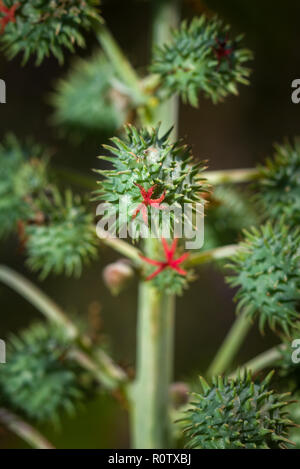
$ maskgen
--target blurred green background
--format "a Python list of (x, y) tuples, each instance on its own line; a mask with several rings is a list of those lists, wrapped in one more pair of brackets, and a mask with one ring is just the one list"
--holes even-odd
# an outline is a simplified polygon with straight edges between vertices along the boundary
[[(253, 73), (250, 87), (240, 87), (240, 97), (229, 97), (224, 104), (216, 106), (201, 98), (199, 110), (181, 104), (179, 134), (192, 144), (196, 157), (208, 160), (211, 169), (223, 169), (251, 167), (272, 152), (272, 143), (298, 134), (300, 107), (291, 103), (291, 81), (300, 77), (299, 30), (300, 3), (293, 0), (282, 1), (234, 0), (185, 0), (182, 7), (182, 17), (191, 17), (207, 8), (216, 12), (232, 25), (233, 31), (246, 33), (245, 45), (254, 51)], [(7, 82), (7, 105), (0, 105), (1, 137), (8, 131), (13, 131), (20, 139), (29, 135), (53, 148), (55, 152), (52, 164), (70, 166), (85, 174), (99, 164), (95, 158), (108, 137), (100, 134), (97, 140), (86, 141), (75, 148), (66, 140), (60, 139), (56, 128), (50, 125), (49, 120), (52, 110), (48, 103), (48, 96), (56, 79), (67, 71), (73, 57), (68, 55), (64, 66), (60, 68), (54, 59), (48, 59), (37, 69), (32, 62), (21, 69), (19, 58), (8, 63), (2, 55), (0, 59), (0, 77)], [(108, 249), (102, 249), (100, 261), (85, 270), (80, 280), (51, 277), (42, 283), (25, 269), (22, 257), (18, 254), (16, 240), (12, 239), (0, 246), (0, 261), (20, 271), (37, 283), (71, 314), (78, 315), (86, 319), (92, 308), (101, 310), (104, 334), (109, 335), (112, 352), (120, 363), (130, 368), (135, 364), (136, 286), (131, 287), (117, 298), (113, 298), (103, 284), (101, 274), (103, 267), (118, 257)], [(175, 380), (184, 380), (204, 371), (234, 318), (233, 291), (226, 286), (222, 274), (214, 267), (205, 267), (199, 271), (198, 279), (177, 303), (175, 358)], [(61, 431), (56, 432), (50, 427), (41, 429), (58, 448), (127, 448), (129, 443), (126, 413), (113, 398), (101, 396), (79, 412), (78, 417), (63, 419)], [(115, 36), (137, 69), (143, 72), (149, 60), (151, 39), (151, 1), (125, 0), (103, 0), (103, 15)], [(40, 319), (38, 312), (20, 297), (5, 287), (0, 286), (0, 337), (5, 339), (9, 333), (26, 326), (34, 319)], [(262, 338), (254, 328), (243, 347), (239, 359), (244, 361), (277, 341), (271, 334)], [(15, 437), (6, 433), (0, 433), (0, 448), (22, 447), (22, 443)], [(87, 40), (87, 50), (76, 52), (81, 56), (89, 55), (98, 45), (92, 36)]]

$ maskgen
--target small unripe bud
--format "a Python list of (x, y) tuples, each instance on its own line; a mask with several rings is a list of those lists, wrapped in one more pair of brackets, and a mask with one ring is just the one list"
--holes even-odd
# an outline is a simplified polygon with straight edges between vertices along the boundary
[(110, 291), (114, 295), (118, 295), (121, 291), (125, 289), (129, 282), (132, 278), (134, 274), (133, 268), (130, 263), (127, 259), (119, 259), (119, 260), (106, 266), (103, 271), (103, 278), (104, 282)]
[(175, 382), (170, 385), (170, 386), (169, 390), (171, 399), (173, 405), (176, 409), (188, 403), (188, 395), (190, 390), (188, 385), (186, 383), (182, 382)]

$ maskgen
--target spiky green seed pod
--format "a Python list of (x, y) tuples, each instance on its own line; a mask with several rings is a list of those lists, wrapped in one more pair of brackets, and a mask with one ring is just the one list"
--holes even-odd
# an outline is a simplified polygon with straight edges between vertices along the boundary
[(250, 227), (258, 224), (258, 217), (252, 204), (248, 193), (235, 188), (220, 185), (215, 188), (207, 206), (205, 221), (205, 234), (204, 249), (211, 249), (228, 244), (236, 243), (239, 240), (241, 231)]
[(263, 212), (267, 214), (268, 218), (275, 220), (285, 214), (287, 222), (291, 225), (298, 226), (300, 222), (300, 140), (296, 138), (293, 143), (286, 143), (282, 145), (275, 145), (275, 152), (273, 157), (266, 160), (265, 166), (259, 166), (259, 176), (260, 176), (256, 185), (258, 192), (256, 199), (262, 206)]
[(36, 64), (39, 65), (48, 55), (54, 55), (61, 64), (64, 58), (64, 49), (74, 52), (75, 45), (82, 47), (86, 44), (82, 33), (92, 28), (93, 21), (100, 22), (100, 17), (96, 8), (99, 4), (99, 0), (17, 0), (3, 0), (6, 6), (10, 8), (17, 3), (18, 5), (15, 11), (15, 22), (11, 21), (6, 24), (1, 40), (4, 49), (7, 55), (10, 59), (16, 56), (19, 52), (23, 52), (23, 63), (26, 63), (32, 55), (36, 55)]
[(73, 344), (65, 336), (61, 328), (38, 323), (33, 325), (18, 336), (11, 337), (7, 350), (7, 363), (1, 367), (0, 380), (1, 397), (4, 404), (29, 418), (38, 421), (57, 421), (63, 410), (73, 414), (76, 404), (83, 398), (84, 390), (80, 380), (81, 369), (71, 358), (69, 353)]
[(48, 159), (44, 149), (40, 145), (29, 142), (24, 144), (20, 144), (14, 135), (7, 135), (0, 147), (0, 238), (7, 235), (16, 228), (17, 221), (27, 219), (31, 214), (31, 207), (25, 200), (35, 195), (39, 190), (47, 185), (47, 177), (46, 172)]
[(201, 394), (194, 393), (190, 409), (186, 412), (186, 416), (182, 419), (187, 448), (200, 449), (268, 449), (284, 448), (291, 443), (287, 440), (288, 430), (293, 424), (287, 416), (286, 410), (289, 393), (283, 394), (277, 394), (268, 387), (273, 372), (269, 374), (262, 383), (257, 383), (252, 380), (251, 372), (232, 380), (222, 377), (214, 378), (211, 386), (202, 378), (200, 378), (203, 390)]
[[(96, 199), (111, 203), (115, 208), (117, 223), (117, 230), (121, 228), (124, 220), (119, 219), (119, 201), (121, 200), (127, 203), (129, 208), (125, 221), (128, 225), (132, 222), (135, 209), (143, 202), (141, 190), (136, 184), (140, 184), (146, 191), (156, 186), (151, 198), (155, 199), (164, 196), (161, 206), (165, 204), (182, 208), (182, 216), (184, 216), (184, 204), (189, 202), (196, 211), (196, 204), (205, 203), (201, 193), (208, 192), (209, 188), (205, 179), (200, 175), (204, 168), (203, 162), (195, 162), (190, 148), (180, 142), (172, 143), (168, 139), (170, 131), (160, 138), (159, 134), (159, 126), (151, 130), (144, 129), (138, 130), (129, 124), (125, 129), (127, 135), (126, 139), (112, 138), (113, 146), (103, 145), (113, 156), (99, 156), (100, 159), (111, 163), (112, 169), (96, 171), (104, 178), (99, 182), (100, 188), (96, 193)], [(140, 237), (143, 220), (136, 228), (135, 238)], [(174, 213), (170, 212), (172, 230), (175, 218)], [(148, 215), (150, 220), (150, 207), (147, 206)]]
[(102, 274), (103, 280), (112, 295), (117, 296), (129, 285), (134, 276), (134, 271), (130, 262), (126, 259), (120, 259), (115, 262), (108, 264), (104, 269)]
[(28, 257), (27, 264), (33, 271), (39, 271), (41, 278), (45, 278), (49, 273), (80, 276), (82, 270), (82, 266), (90, 261), (97, 256), (97, 239), (92, 214), (88, 212), (86, 208), (78, 197), (72, 195), (71, 191), (67, 191), (64, 197), (55, 190), (49, 195), (39, 201), (39, 207), (43, 212), (45, 216), (45, 223), (37, 224), (30, 224), (26, 226), (26, 245)]
[(53, 117), (53, 122), (69, 134), (72, 139), (81, 139), (87, 135), (97, 135), (101, 132), (112, 135), (118, 129), (129, 119), (132, 107), (130, 98), (126, 88), (117, 78), (113, 68), (102, 53), (93, 55), (90, 59), (77, 59), (68, 75), (64, 78), (59, 80), (56, 85), (56, 89), (52, 96), (51, 101), (55, 109), (55, 113)]
[(299, 314), (298, 306), (300, 299), (300, 234), (299, 229), (291, 229), (281, 221), (273, 226), (270, 222), (258, 229), (254, 228), (249, 231), (245, 231), (245, 239), (237, 253), (231, 260), (230, 268), (234, 271), (235, 275), (227, 278), (230, 285), (239, 288), (235, 298), (238, 302), (238, 311), (245, 307), (251, 319), (258, 315), (260, 328), (263, 332), (266, 321), (273, 330), (278, 326), (284, 333), (289, 335), (291, 328), (298, 328)]
[(252, 53), (247, 49), (240, 48), (239, 44), (243, 36), (232, 39), (228, 39), (229, 25), (224, 26), (221, 20), (216, 17), (208, 19), (204, 15), (193, 19), (190, 24), (183, 20), (179, 29), (173, 31), (171, 41), (162, 47), (157, 47), (154, 54), (152, 72), (161, 76), (161, 85), (168, 94), (179, 93), (184, 101), (188, 101), (195, 107), (198, 103), (198, 93), (201, 91), (215, 103), (222, 101), (229, 93), (238, 94), (237, 87), (238, 83), (247, 84), (250, 71), (244, 64), (252, 58)]

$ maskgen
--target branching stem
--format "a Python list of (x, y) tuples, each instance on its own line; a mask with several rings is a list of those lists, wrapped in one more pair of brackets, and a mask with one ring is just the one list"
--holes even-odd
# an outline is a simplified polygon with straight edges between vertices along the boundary
[(259, 177), (259, 171), (255, 168), (248, 169), (234, 169), (226, 170), (208, 171), (203, 173), (203, 176), (207, 178), (208, 182), (213, 185), (221, 184), (234, 183), (244, 183), (253, 181)]
[(55, 449), (39, 432), (26, 422), (11, 412), (4, 408), (0, 408), (0, 422), (7, 428), (27, 443), (34, 449)]
[(214, 359), (207, 372), (207, 375), (210, 377), (221, 374), (227, 372), (233, 360), (240, 348), (240, 347), (253, 324), (249, 318), (246, 309), (238, 315), (220, 348), (217, 353)]
[[(157, 290), (150, 282), (142, 281), (139, 286), (138, 323), (137, 330), (137, 377), (132, 389), (131, 397), (132, 409), (132, 438), (134, 447), (151, 449), (172, 447), (169, 415), (169, 386), (172, 380), (173, 366), (175, 296)], [(153, 0), (153, 43), (167, 40), (171, 27), (176, 25), (178, 18), (178, 3), (174, 0)], [(153, 114), (151, 124), (155, 125), (160, 120), (164, 126), (162, 132), (173, 126), (173, 137), (176, 138), (176, 134), (178, 115), (178, 105), (177, 98), (173, 97), (172, 99), (158, 107), (157, 113)], [(144, 243), (146, 257), (155, 258), (157, 255), (157, 248), (159, 243), (158, 239), (146, 239)]]
[[(117, 387), (122, 383), (126, 382), (127, 376), (123, 370), (110, 359), (102, 350), (94, 357), (89, 356), (89, 341), (84, 337), (80, 336), (77, 328), (68, 318), (61, 308), (36, 286), (20, 274), (5, 266), (0, 265), (0, 282), (4, 283), (18, 293), (40, 311), (45, 316), (48, 321), (57, 323), (66, 331), (70, 338), (78, 340), (79, 348), (75, 349), (74, 356), (81, 365), (92, 373), (97, 381), (106, 388), (113, 389)], [(79, 349), (83, 346), (84, 350)]]
[(251, 370), (254, 374), (266, 368), (271, 366), (275, 363), (280, 359), (282, 355), (282, 351), (286, 350), (286, 344), (281, 344), (274, 347), (258, 355), (254, 358), (247, 362), (232, 373), (229, 377), (233, 378), (237, 376), (238, 372), (242, 372), (246, 370)]
[[(244, 183), (251, 182), (259, 178), (259, 171), (255, 168), (251, 168), (247, 169), (232, 169), (228, 170), (206, 171), (200, 174), (205, 177), (210, 184), (214, 185), (223, 184), (227, 184)], [(95, 190), (97, 187), (96, 183), (93, 177), (88, 175), (83, 175), (77, 171), (59, 166), (60, 167), (55, 167), (53, 172), (59, 177), (71, 183), (83, 188), (91, 190)]]
[(192, 267), (206, 263), (211, 261), (218, 260), (230, 257), (236, 253), (240, 245), (229, 245), (209, 250), (193, 254), (186, 260), (185, 265), (187, 267)]
[(134, 99), (136, 104), (140, 105), (145, 103), (145, 95), (143, 92), (140, 80), (134, 69), (125, 55), (108, 29), (105, 24), (100, 24), (97, 29), (97, 37), (104, 51), (114, 68), (117, 74), (124, 82), (128, 87)]
[(139, 289), (139, 311), (137, 333), (137, 378), (132, 389), (132, 432), (133, 446), (140, 449), (145, 448), (152, 449), (169, 447), (170, 443), (169, 412), (169, 385), (172, 379), (173, 363), (174, 297), (157, 291), (149, 282), (141, 282)]

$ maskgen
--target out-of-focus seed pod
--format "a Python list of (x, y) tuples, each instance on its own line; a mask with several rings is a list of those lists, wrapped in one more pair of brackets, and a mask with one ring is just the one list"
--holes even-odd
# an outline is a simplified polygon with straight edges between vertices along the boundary
[(117, 295), (123, 290), (124, 290), (134, 275), (134, 272), (130, 262), (126, 259), (119, 259), (119, 260), (106, 266), (103, 271), (103, 279), (105, 284), (110, 291), (113, 295)]
[(288, 405), (292, 402), (288, 400), (290, 393), (280, 394), (273, 391), (270, 387), (270, 382), (273, 375), (272, 370), (261, 383), (254, 382), (250, 370), (234, 379), (229, 379), (225, 377), (213, 377), (211, 385), (206, 382), (204, 378), (200, 377), (202, 392), (194, 393), (190, 407), (184, 414), (183, 418), (179, 420), (183, 426), (183, 430), (186, 440), (185, 447), (191, 449), (279, 449), (290, 448), (292, 443), (287, 437), (291, 428), (296, 425), (289, 419)]
[(169, 389), (171, 400), (173, 404), (173, 405), (176, 409), (188, 403), (188, 395), (190, 391), (189, 387), (186, 383), (182, 382), (175, 382), (170, 385), (170, 389)]

